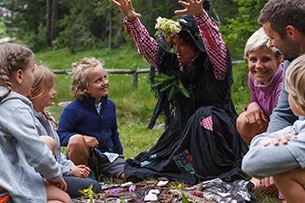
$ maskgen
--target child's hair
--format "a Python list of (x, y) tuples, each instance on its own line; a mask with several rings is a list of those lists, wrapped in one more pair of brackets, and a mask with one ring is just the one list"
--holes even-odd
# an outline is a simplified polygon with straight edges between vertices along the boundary
[(2, 86), (7, 87), (8, 91), (6, 94), (0, 96), (0, 101), (6, 96), (7, 96), (12, 89), (12, 86), (11, 79), (12, 78), (18, 69), (24, 70), (29, 67), (28, 66), (30, 62), (31, 61), (29, 60), (34, 58), (34, 53), (28, 48), (22, 45), (17, 44), (13, 43), (8, 43), (0, 45), (0, 86)]
[(55, 80), (55, 75), (50, 69), (45, 66), (41, 65), (40, 65), (36, 67), (35, 68), (33, 75), (34, 73), (34, 78), (35, 78), (34, 82), (32, 86), (31, 94), (31, 98), (29, 99), (33, 100), (41, 97), (45, 95), (45, 93), (49, 92), (54, 86)]
[(286, 89), (289, 94), (298, 108), (304, 112), (305, 112), (305, 55), (302, 55), (297, 58), (293, 60), (293, 61), (288, 67), (286, 73), (285, 79), (285, 83)]
[(71, 88), (72, 96), (77, 99), (81, 100), (84, 98), (82, 97), (87, 97), (89, 96), (88, 85), (88, 73), (90, 69), (99, 65), (103, 66), (104, 65), (103, 61), (101, 61), (93, 57), (87, 57), (78, 62), (74, 62), (72, 65), (73, 70), (72, 71), (73, 76), (72, 79), (72, 84)]
[[(31, 100), (33, 100), (38, 99), (42, 97), (51, 90), (54, 86), (55, 81), (56, 77), (54, 73), (47, 67), (42, 65), (38, 65), (40, 66), (36, 66), (33, 73), (35, 78), (34, 82), (32, 86), (31, 93), (31, 97), (28, 98)], [(45, 109), (44, 110), (42, 113), (50, 120), (53, 121), (56, 126), (57, 126), (57, 124), (54, 119), (50, 116), (49, 112)]]
[(281, 55), (280, 51), (274, 47), (270, 47), (269, 44), (269, 38), (265, 33), (262, 27), (256, 31), (251, 35), (246, 44), (244, 51), (244, 59), (247, 60), (248, 58), (248, 53), (251, 51), (255, 51), (260, 48), (264, 46), (266, 46), (270, 48), (275, 54), (276, 57), (280, 57)]

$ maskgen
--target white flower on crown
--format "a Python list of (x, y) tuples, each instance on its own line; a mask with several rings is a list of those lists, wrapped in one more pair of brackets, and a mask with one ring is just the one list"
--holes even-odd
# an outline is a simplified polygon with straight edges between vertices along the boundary
[[(156, 19), (157, 23), (155, 25), (155, 29), (159, 29), (158, 30), (155, 34), (156, 36), (163, 35), (165, 37), (171, 37), (175, 35), (180, 32), (182, 28), (179, 22), (170, 19), (159, 17)], [(184, 21), (186, 22), (185, 19)]]

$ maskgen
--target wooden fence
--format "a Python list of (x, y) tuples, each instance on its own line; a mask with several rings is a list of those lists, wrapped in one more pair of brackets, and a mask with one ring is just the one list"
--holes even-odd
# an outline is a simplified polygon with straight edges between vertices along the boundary
[[(138, 86), (138, 74), (144, 73), (148, 73), (150, 69), (151, 68), (145, 68), (141, 69), (137, 69), (135, 70), (127, 69), (106, 69), (107, 73), (112, 74), (131, 74), (132, 80), (132, 86), (135, 88), (139, 87)], [(54, 70), (52, 71), (56, 74), (67, 74), (72, 71), (71, 70), (71, 69), (67, 70)], [(246, 62), (243, 60), (238, 60), (236, 61), (232, 61), (232, 64), (235, 65), (239, 63)]]
[[(144, 73), (148, 73), (150, 69), (148, 68), (144, 68), (146, 69), (138, 69), (134, 70), (128, 69), (104, 69), (110, 74), (131, 74), (132, 80), (132, 86), (135, 88), (139, 87), (138, 86), (138, 74)], [(52, 71), (56, 74), (67, 74), (72, 71), (70, 70), (54, 70)]]

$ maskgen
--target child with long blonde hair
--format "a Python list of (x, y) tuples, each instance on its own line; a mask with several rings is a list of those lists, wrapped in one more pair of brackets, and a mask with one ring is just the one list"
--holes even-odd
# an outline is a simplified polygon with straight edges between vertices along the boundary
[(40, 65), (35, 68), (34, 73), (35, 80), (32, 86), (31, 92), (29, 97), (33, 104), (34, 108), (35, 115), (37, 122), (37, 126), (38, 132), (40, 136), (53, 152), (57, 161), (61, 166), (63, 177), (67, 184), (67, 192), (70, 196), (72, 198), (80, 197), (83, 194), (78, 191), (88, 188), (92, 184), (93, 188), (92, 188), (95, 193), (99, 193), (101, 189), (100, 185), (94, 180), (88, 178), (91, 170), (87, 166), (83, 165), (79, 165), (75, 166), (71, 160), (67, 160), (64, 154), (61, 153), (61, 149), (60, 140), (56, 131), (57, 124), (52, 115), (48, 112), (46, 108), (52, 105), (53, 99), (57, 93), (54, 89), (55, 78), (55, 74), (51, 70), (45, 66)]

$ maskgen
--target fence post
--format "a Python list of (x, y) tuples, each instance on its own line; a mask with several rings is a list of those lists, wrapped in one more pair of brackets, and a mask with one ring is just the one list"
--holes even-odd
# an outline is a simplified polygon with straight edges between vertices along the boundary
[(133, 74), (132, 72), (132, 86), (133, 88), (137, 88), (138, 86), (138, 74), (136, 70)]

